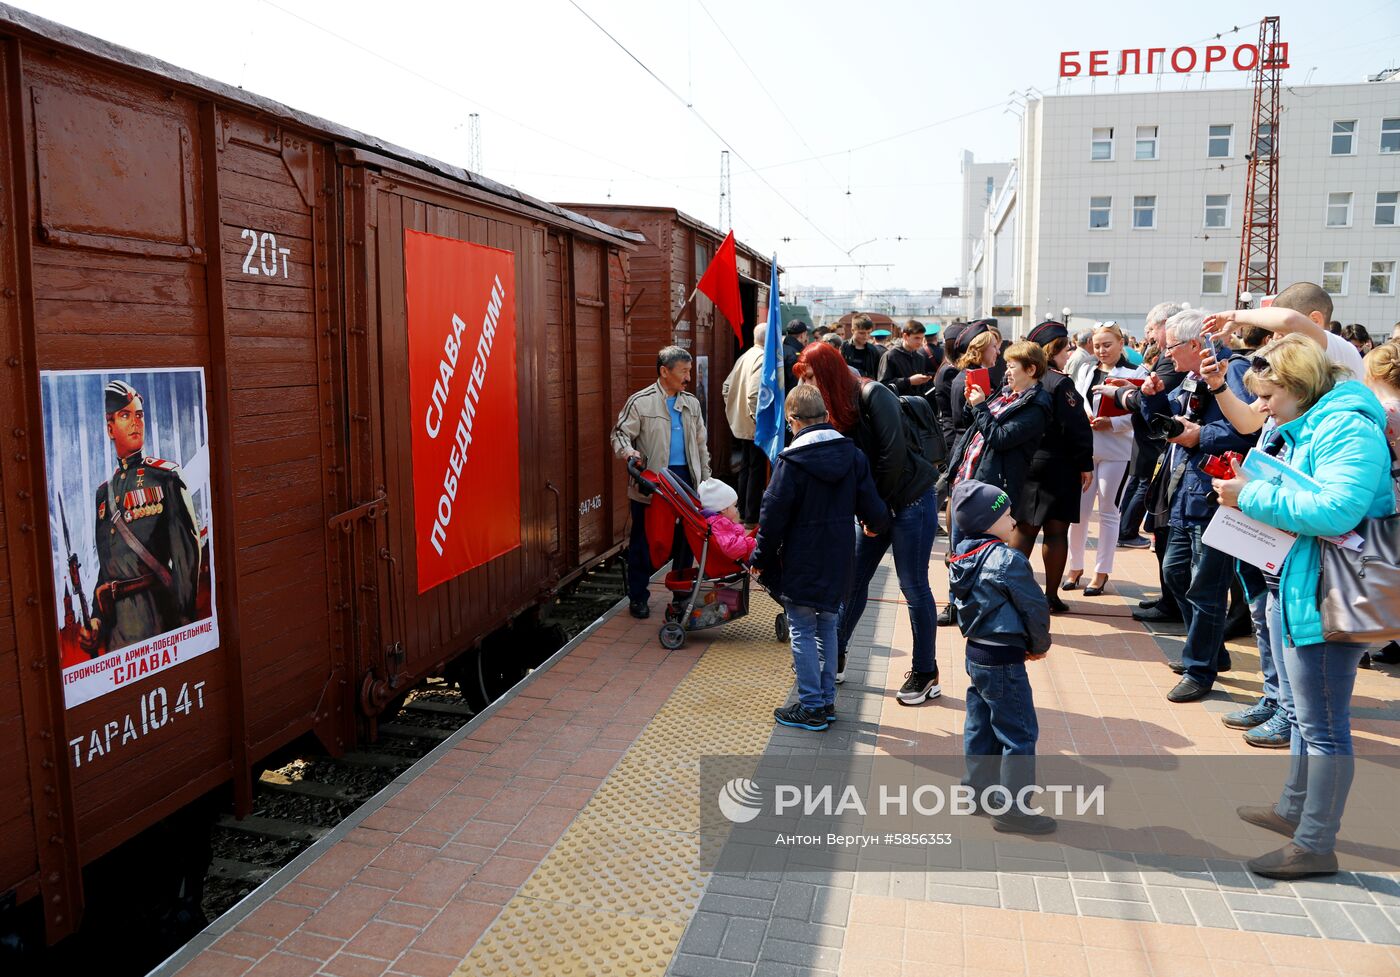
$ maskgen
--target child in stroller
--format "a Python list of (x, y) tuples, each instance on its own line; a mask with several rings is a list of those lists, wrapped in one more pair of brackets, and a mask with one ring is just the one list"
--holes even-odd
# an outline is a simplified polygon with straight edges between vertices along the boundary
[[(681, 648), (688, 632), (715, 627), (748, 614), (749, 606), (748, 558), (755, 542), (733, 518), (736, 495), (731, 487), (712, 479), (701, 484), (706, 497), (667, 470), (650, 471), (629, 460), (629, 475), (652, 500), (647, 509), (646, 535), (654, 566), (665, 562), (670, 552), (677, 520), (698, 562), (692, 569), (668, 572), (664, 583), (673, 596), (658, 640), (667, 649)], [(775, 638), (786, 642), (788, 634), (785, 615), (780, 612), (775, 621)]]

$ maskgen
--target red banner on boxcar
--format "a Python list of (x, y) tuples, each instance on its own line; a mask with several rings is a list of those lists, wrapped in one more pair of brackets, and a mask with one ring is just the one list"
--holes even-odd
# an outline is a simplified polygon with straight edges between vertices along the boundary
[(419, 594), (520, 545), (519, 425), (516, 365), (514, 255), (510, 252), (406, 229), (405, 252), (410, 410), (411, 414), (418, 588)]

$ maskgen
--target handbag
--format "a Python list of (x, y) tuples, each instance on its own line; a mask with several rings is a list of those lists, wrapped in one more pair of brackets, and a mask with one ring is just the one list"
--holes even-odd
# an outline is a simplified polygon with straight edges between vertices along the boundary
[[(1363, 539), (1360, 551), (1320, 539), (1320, 575), (1318, 595), (1324, 639), (1328, 641), (1375, 644), (1400, 638), (1400, 514), (1365, 518), (1354, 532)], [(1400, 468), (1392, 468), (1392, 482), (1400, 473)]]

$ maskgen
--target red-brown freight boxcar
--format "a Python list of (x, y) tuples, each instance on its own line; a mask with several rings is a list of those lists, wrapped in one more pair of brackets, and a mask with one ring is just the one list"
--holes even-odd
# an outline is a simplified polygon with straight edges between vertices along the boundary
[[(73, 931), (83, 912), (81, 868), (166, 816), (231, 781), (238, 810), (246, 810), (257, 761), (309, 732), (336, 752), (364, 733), (387, 702), (465, 653), (577, 572), (618, 550), (627, 513), (623, 473), (601, 446), (628, 390), (606, 367), (628, 348), (624, 312), (628, 257), (640, 239), (483, 179), (17, 11), (0, 6), (0, 399), (6, 419), (0, 463), (0, 897), (21, 904), (41, 894), (49, 938)], [(478, 267), (499, 269), (462, 316), (424, 318)], [(422, 445), (448, 432), (439, 468), (426, 464)], [(430, 562), (427, 541), (450, 552)]]
[(672, 342), (689, 350), (695, 358), (691, 383), (705, 410), (713, 469), (717, 475), (733, 479), (738, 471), (730, 465), (733, 440), (724, 416), (721, 388), (740, 352), (751, 345), (753, 325), (767, 320), (771, 260), (739, 242), (736, 251), (744, 319), (742, 344), (737, 340), (732, 326), (703, 294), (697, 294), (686, 314), (672, 325), (726, 234), (673, 208), (573, 203), (560, 205), (642, 235), (645, 240), (630, 260), (630, 330), (627, 383), (634, 390), (656, 381), (656, 351)]

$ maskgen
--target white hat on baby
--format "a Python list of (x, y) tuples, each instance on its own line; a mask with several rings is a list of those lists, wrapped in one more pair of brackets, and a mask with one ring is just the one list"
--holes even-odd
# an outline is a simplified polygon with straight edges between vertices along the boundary
[(737, 492), (727, 484), (717, 479), (711, 478), (703, 481), (698, 488), (698, 492), (703, 508), (715, 512), (719, 512), (732, 506), (737, 500)]

